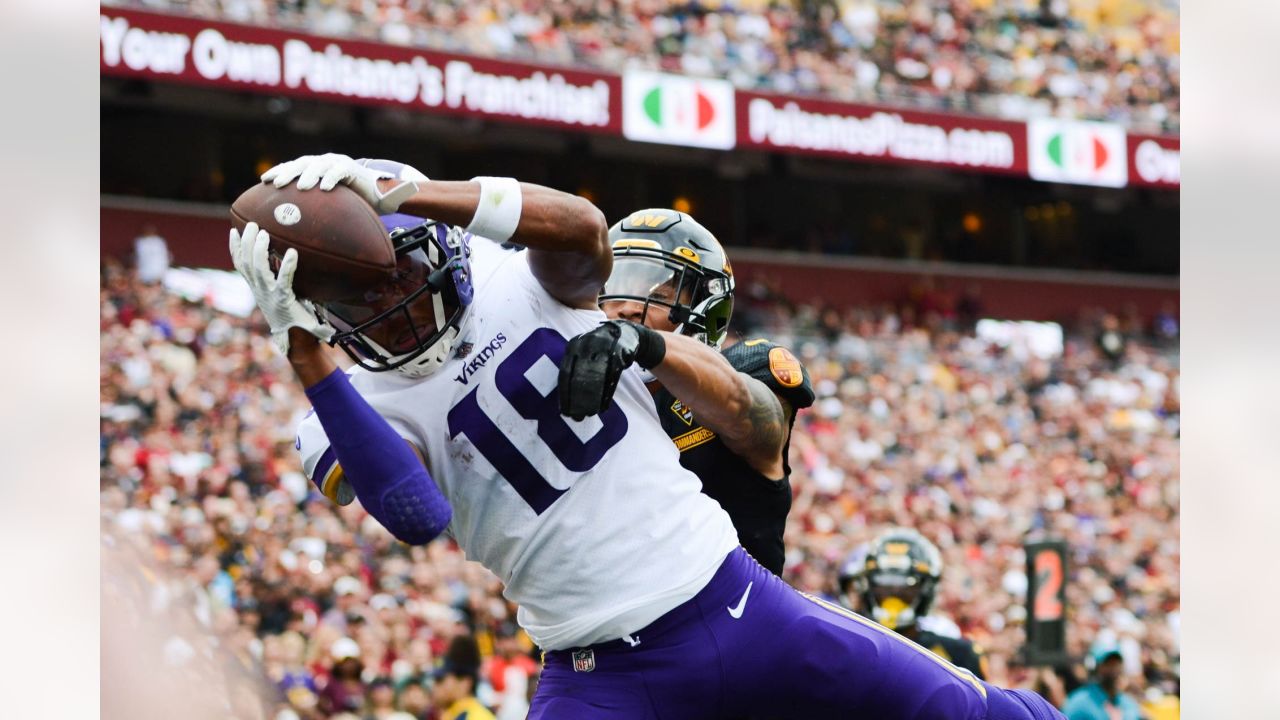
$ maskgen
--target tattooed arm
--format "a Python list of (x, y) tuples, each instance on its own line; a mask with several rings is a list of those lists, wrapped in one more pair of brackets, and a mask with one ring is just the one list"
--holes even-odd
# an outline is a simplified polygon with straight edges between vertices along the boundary
[(762, 382), (738, 371), (715, 349), (686, 336), (663, 332), (667, 352), (660, 363), (650, 370), (667, 390), (692, 410), (699, 422), (717, 434), (726, 446), (764, 476), (780, 480), (785, 475), (783, 453), (790, 430), (792, 407)]

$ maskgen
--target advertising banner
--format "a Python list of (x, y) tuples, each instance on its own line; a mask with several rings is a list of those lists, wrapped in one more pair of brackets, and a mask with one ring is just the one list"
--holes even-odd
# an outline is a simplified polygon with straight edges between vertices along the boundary
[(1139, 136), (1131, 135), (1128, 140), (1129, 146), (1129, 179), (1132, 184), (1169, 188), (1178, 188), (1180, 184), (1180, 139), (1176, 137), (1148, 136)]
[(1021, 123), (963, 116), (948, 115), (738, 91), (738, 146), (835, 156), (872, 161), (930, 165), (974, 171), (1026, 175), (1025, 131)]
[(133, 77), (361, 104), (395, 106), (415, 110), (611, 133), (620, 132), (620, 83), (617, 76), (512, 63), (354, 40), (328, 38), (187, 17), (102, 7), (100, 14), (100, 70), (103, 75)]
[(355, 104), (390, 106), (419, 111), (622, 136), (634, 141), (724, 150), (739, 148), (826, 156), (861, 162), (927, 166), (958, 171), (1011, 175), (1044, 181), (1116, 187), (1130, 184), (1175, 190), (1180, 185), (1180, 147), (1178, 137), (1127, 135), (1120, 125), (1052, 119), (1023, 122), (735, 90), (729, 81), (633, 70), (623, 76), (466, 56), (359, 40), (322, 37), (282, 30), (175, 15), (100, 6), (100, 71), (103, 76), (127, 77)]
[(632, 70), (623, 76), (623, 133), (626, 138), (637, 141), (730, 150), (735, 145), (734, 88), (728, 81)]

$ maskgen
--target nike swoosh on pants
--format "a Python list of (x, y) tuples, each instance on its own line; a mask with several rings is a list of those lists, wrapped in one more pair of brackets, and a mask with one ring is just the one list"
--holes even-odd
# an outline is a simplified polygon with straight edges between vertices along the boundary
[(754, 583), (752, 580), (748, 585), (744, 593), (736, 607), (727, 607), (728, 612), (735, 620), (742, 616), (750, 591)]

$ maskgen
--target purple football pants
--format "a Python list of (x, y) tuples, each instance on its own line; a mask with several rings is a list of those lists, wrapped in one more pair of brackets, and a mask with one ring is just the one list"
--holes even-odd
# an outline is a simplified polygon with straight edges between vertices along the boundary
[(759, 565), (740, 547), (730, 553), (711, 581), (696, 596), (630, 637), (585, 648), (546, 653), (542, 676), (528, 717), (532, 720), (592, 719), (617, 720), (656, 720), (722, 718), (853, 718), (881, 720), (1057, 720), (1063, 717), (1034, 692), (1001, 690), (978, 679), (899, 635), (846, 610), (798, 592)]

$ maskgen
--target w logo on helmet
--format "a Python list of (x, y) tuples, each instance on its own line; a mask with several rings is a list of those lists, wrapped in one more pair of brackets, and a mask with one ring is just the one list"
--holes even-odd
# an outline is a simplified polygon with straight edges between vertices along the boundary
[(633, 229), (651, 229), (661, 231), (674, 222), (679, 220), (679, 217), (663, 213), (644, 212), (631, 215), (627, 220), (624, 230)]

